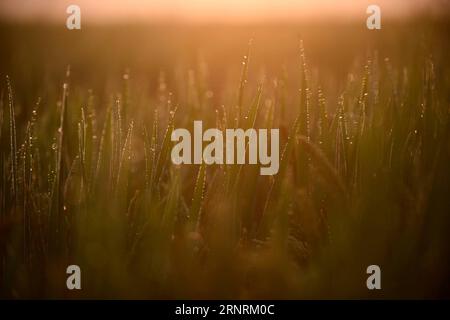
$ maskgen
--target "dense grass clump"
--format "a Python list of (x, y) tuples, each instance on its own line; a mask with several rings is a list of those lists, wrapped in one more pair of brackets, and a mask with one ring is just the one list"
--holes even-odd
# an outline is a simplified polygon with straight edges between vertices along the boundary
[[(424, 39), (404, 35), (405, 28), (397, 25), (397, 43), (388, 37), (337, 44), (333, 53), (319, 48), (313, 39), (323, 31), (305, 32), (305, 43), (292, 37), (281, 52), (272, 52), (267, 33), (258, 31), (253, 42), (228, 53), (242, 59), (241, 71), (233, 57), (210, 67), (220, 74), (209, 71), (208, 60), (200, 55), (179, 61), (169, 55), (163, 65), (154, 67), (151, 56), (142, 57), (142, 71), (137, 65), (121, 74), (115, 71), (125, 64), (135, 64), (137, 47), (123, 48), (115, 63), (105, 44), (103, 58), (84, 52), (95, 39), (105, 39), (104, 30), (74, 41), (71, 51), (61, 51), (61, 63), (72, 64), (65, 73), (35, 73), (40, 68), (53, 68), (60, 62), (20, 49), (20, 42), (8, 37), (2, 70), (0, 110), (0, 294), (5, 297), (210, 298), (315, 298), (332, 297), (371, 298), (441, 297), (449, 295), (450, 170), (449, 109), (450, 79), (445, 37), (428, 25)], [(190, 128), (194, 120), (202, 120), (205, 126), (219, 128), (280, 128), (280, 170), (276, 176), (261, 176), (256, 165), (172, 165), (170, 133), (177, 127)], [(366, 267), (374, 263), (381, 266), (383, 291), (373, 292), (366, 290)], [(82, 291), (72, 292), (66, 289), (66, 266), (77, 263), (82, 269)], [(155, 46), (172, 54), (174, 43), (156, 39)], [(259, 33), (273, 60), (261, 55), (262, 48), (257, 46)], [(45, 37), (16, 32), (18, 37), (33, 42)], [(113, 74), (105, 84), (94, 82), (97, 75), (104, 78), (107, 71)], [(320, 58), (314, 60), (308, 49), (308, 42)], [(352, 38), (344, 25), (339, 36)], [(342, 46), (359, 48), (344, 55)], [(29, 62), (29, 78), (20, 57)], [(191, 42), (203, 44), (199, 35)], [(208, 46), (206, 56), (216, 51)], [(111, 63), (103, 69), (103, 59)], [(237, 39), (248, 37), (243, 31)], [(50, 39), (59, 39), (57, 31)], [(110, 45), (117, 49), (117, 39)], [(225, 74), (224, 65), (232, 70)]]

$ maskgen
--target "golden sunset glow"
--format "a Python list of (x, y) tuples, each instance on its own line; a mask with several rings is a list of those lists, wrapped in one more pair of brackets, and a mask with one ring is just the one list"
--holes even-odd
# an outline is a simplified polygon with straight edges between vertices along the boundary
[[(101, 0), (97, 1), (85, 0), (72, 1), (66, 0), (57, 1), (47, 0), (36, 1), (28, 0), (5, 0), (0, 3), (1, 15), (14, 19), (42, 19), (59, 20), (64, 19), (67, 6), (74, 3), (80, 6), (84, 18), (91, 21), (104, 22), (123, 20), (142, 20), (147, 22), (176, 19), (180, 21), (226, 21), (230, 22), (280, 20), (341, 18), (356, 17), (365, 14), (365, 8), (375, 2), (368, 0), (248, 0), (190, 0), (186, 1), (176, 0)], [(439, 1), (418, 0), (414, 1), (402, 0), (379, 0), (375, 3), (381, 7), (385, 16), (406, 16), (421, 10), (432, 10)]]

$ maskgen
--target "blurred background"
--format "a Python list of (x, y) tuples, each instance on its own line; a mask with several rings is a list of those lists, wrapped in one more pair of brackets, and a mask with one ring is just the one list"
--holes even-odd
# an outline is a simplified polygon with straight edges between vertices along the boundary
[(90, 23), (112, 23), (120, 21), (125, 21), (153, 23), (157, 21), (164, 21), (172, 23), (183, 22), (223, 22), (230, 23), (279, 21), (290, 22), (316, 19), (323, 20), (330, 19), (337, 20), (360, 19), (364, 16), (366, 8), (371, 4), (376, 4), (382, 8), (384, 16), (388, 18), (396, 17), (406, 17), (422, 12), (431, 13), (437, 15), (442, 14), (442, 6), (449, 3), (445, 0), (380, 0), (376, 1), (360, 0), (261, 0), (191, 0), (187, 1), (177, 0), (130, 0), (125, 2), (118, 0), (103, 0), (95, 1), (85, 0), (71, 1), (59, 0), (55, 1), (49, 0), (3, 0), (0, 6), (2, 16), (9, 19), (55, 21), (64, 22), (64, 11), (71, 4), (75, 4), (81, 7), (84, 21)]
[[(240, 62), (250, 39), (254, 39), (252, 59), (253, 73), (249, 76), (254, 79), (264, 74), (269, 78), (285, 73), (296, 72), (286, 65), (297, 58), (299, 39), (303, 39), (308, 49), (311, 68), (321, 65), (320, 72), (316, 70), (326, 89), (337, 91), (342, 89), (335, 83), (346, 77), (355, 62), (355, 57), (363, 57), (375, 48), (384, 57), (389, 56), (397, 62), (405, 64), (415, 55), (414, 50), (407, 50), (400, 55), (392, 54), (401, 44), (410, 45), (418, 49), (424, 39), (446, 34), (448, 25), (449, 1), (408, 0), (381, 0), (376, 3), (381, 7), (382, 29), (375, 32), (366, 29), (367, 7), (373, 2), (362, 0), (313, 0), (250, 0), (242, 1), (202, 0), (180, 1), (139, 0), (123, 1), (114, 0), (96, 1), (80, 0), (75, 3), (81, 7), (81, 31), (66, 29), (65, 25), (67, 17), (66, 8), (74, 2), (61, 0), (2, 0), (0, 4), (0, 35), (3, 48), (0, 53), (0, 73), (20, 76), (17, 91), (22, 87), (37, 89), (43, 85), (42, 76), (52, 79), (62, 79), (67, 64), (72, 66), (72, 76), (101, 94), (127, 70), (131, 73), (139, 86), (146, 90), (155, 88), (161, 72), (165, 72), (165, 78), (170, 84), (181, 70), (193, 68), (201, 61), (208, 61), (211, 90), (228, 86), (227, 81), (236, 81), (240, 72)], [(299, 85), (292, 74), (292, 86)], [(29, 51), (33, 51), (33, 59), (28, 59)], [(434, 54), (441, 55), (448, 51), (439, 51)], [(447, 41), (442, 41), (441, 46), (448, 46)]]

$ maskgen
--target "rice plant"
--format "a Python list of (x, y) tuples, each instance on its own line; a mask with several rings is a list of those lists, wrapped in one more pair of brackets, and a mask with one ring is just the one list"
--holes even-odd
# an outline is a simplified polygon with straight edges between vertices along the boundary
[[(450, 181), (449, 98), (450, 84), (445, 35), (431, 29), (428, 41), (419, 49), (408, 35), (410, 55), (405, 54), (399, 42), (390, 51), (377, 41), (352, 54), (343, 76), (325, 79), (320, 73), (327, 60), (314, 60), (314, 33), (301, 42), (294, 36), (280, 54), (267, 53), (276, 61), (261, 63), (262, 46), (269, 48), (271, 43), (258, 45), (258, 31), (246, 48), (246, 43), (229, 52), (234, 61), (210, 62), (203, 57), (184, 64), (168, 55), (165, 69), (149, 56), (146, 72), (124, 67), (105, 56), (105, 74), (84, 72), (82, 63), (102, 62), (102, 57), (80, 62), (72, 55), (62, 61), (72, 65), (64, 77), (64, 69), (32, 76), (42, 82), (37, 88), (20, 72), (24, 65), (1, 61), (0, 112), (1, 181), (0, 248), (0, 296), (11, 298), (46, 297), (56, 298), (372, 298), (440, 297), (449, 295), (449, 232), (450, 228), (448, 192)], [(261, 176), (255, 165), (174, 165), (170, 158), (172, 130), (201, 120), (210, 128), (280, 128), (280, 170), (275, 176)], [(378, 263), (383, 269), (383, 294), (369, 292), (365, 286), (366, 266)], [(82, 267), (83, 291), (73, 293), (65, 288), (66, 267), (72, 263)], [(123, 49), (125, 62), (139, 50), (135, 46)], [(222, 63), (233, 72), (213, 75), (207, 68), (224, 71)], [(79, 48), (94, 35), (74, 44)], [(113, 84), (97, 83), (96, 76)], [(160, 46), (174, 46), (159, 39)], [(339, 62), (329, 62), (339, 70)], [(393, 57), (384, 56), (382, 52), (391, 52)]]

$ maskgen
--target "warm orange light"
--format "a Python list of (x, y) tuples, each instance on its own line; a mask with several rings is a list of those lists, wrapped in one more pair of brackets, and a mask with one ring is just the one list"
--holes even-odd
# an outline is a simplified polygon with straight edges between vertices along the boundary
[(365, 8), (371, 4), (376, 4), (382, 7), (384, 16), (400, 16), (407, 15), (416, 10), (423, 9), (429, 9), (439, 1), (421, 0), (330, 0), (125, 0), (42, 0), (38, 1), (30, 0), (1, 0), (0, 5), (0, 15), (15, 19), (20, 18), (38, 18), (60, 20), (65, 19), (65, 8), (72, 3), (81, 6), (83, 18), (92, 21), (104, 22), (106, 21), (136, 19), (145, 21), (174, 19), (178, 21), (235, 21), (312, 19), (321, 18), (357, 17), (365, 15)]

